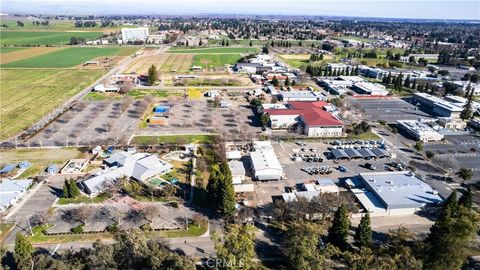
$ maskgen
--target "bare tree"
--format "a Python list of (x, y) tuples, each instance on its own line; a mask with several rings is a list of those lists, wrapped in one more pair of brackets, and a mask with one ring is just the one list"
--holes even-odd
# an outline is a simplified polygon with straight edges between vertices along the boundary
[(75, 208), (71, 210), (72, 214), (71, 212), (73, 218), (83, 223), (83, 225), (86, 225), (86, 221), (89, 216), (91, 215), (90, 210), (88, 206), (80, 206), (82, 207)]
[(125, 112), (132, 103), (133, 102), (133, 98), (129, 96), (127, 96), (127, 97), (123, 99), (120, 107), (122, 115)]
[(119, 94), (126, 94), (134, 87), (134, 83), (131, 81), (127, 81), (123, 83), (120, 87)]
[(159, 212), (158, 208), (152, 205), (148, 205), (146, 206), (140, 210), (145, 218), (146, 219), (151, 223), (153, 223), (155, 217), (158, 216)]

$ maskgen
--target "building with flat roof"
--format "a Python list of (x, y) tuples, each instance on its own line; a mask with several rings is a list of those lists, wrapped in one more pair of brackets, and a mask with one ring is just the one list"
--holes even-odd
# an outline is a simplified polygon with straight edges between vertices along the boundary
[(356, 82), (358, 83), (354, 83), (351, 89), (357, 93), (361, 95), (380, 96), (385, 96), (389, 93), (386, 89), (386, 87), (380, 84), (367, 82)]
[(279, 99), (285, 102), (292, 101), (317, 101), (326, 100), (326, 96), (319, 92), (317, 92), (306, 90), (296, 90), (294, 91), (279, 91)]
[(424, 123), (414, 120), (397, 120), (397, 127), (402, 130), (403, 130), (411, 136), (417, 140), (425, 142), (432, 141), (437, 141), (441, 140), (445, 137), (436, 131), (428, 125)]
[(422, 106), (436, 116), (452, 118), (459, 118), (460, 114), (463, 110), (463, 106), (456, 102), (452, 102), (426, 93), (414, 93), (412, 97), (412, 103)]
[(269, 115), (272, 129), (286, 129), (295, 128), (297, 132), (298, 132), (311, 137), (338, 137), (342, 135), (344, 123), (333, 114), (327, 111), (329, 104), (323, 101), (307, 102), (297, 101), (286, 103), (287, 108), (271, 109), (264, 109), (263, 112)]
[(251, 164), (251, 169), (256, 180), (264, 181), (267, 180), (281, 180), (283, 176), (283, 169), (275, 153), (270, 141), (254, 141), (253, 144), (254, 151), (250, 152)]
[(123, 28), (121, 29), (122, 37), (122, 41), (125, 43), (137, 41), (141, 41), (145, 42), (148, 38), (149, 32), (148, 27), (140, 27), (136, 28)]
[(397, 172), (376, 172), (360, 173), (357, 178), (360, 180), (363, 187), (356, 187), (351, 190), (366, 210), (374, 216), (409, 215), (413, 214), (426, 205), (442, 203), (443, 199), (439, 196), (437, 191), (433, 190), (430, 186), (416, 177), (413, 173), (406, 171), (401, 171)]
[(285, 202), (289, 202), (296, 201), (301, 198), (303, 198), (309, 201), (323, 193), (331, 193), (338, 194), (340, 191), (339, 187), (330, 179), (319, 179), (315, 180), (304, 181), (296, 186), (298, 186), (297, 190), (292, 193), (282, 193), (282, 197)]

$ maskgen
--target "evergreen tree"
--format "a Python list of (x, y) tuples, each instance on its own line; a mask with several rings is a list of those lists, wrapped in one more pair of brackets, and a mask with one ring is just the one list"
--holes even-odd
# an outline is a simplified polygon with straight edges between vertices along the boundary
[(226, 46), (230, 46), (229, 40), (226, 41)]
[(459, 205), (463, 206), (469, 209), (471, 209), (473, 204), (473, 192), (470, 186), (470, 184), (467, 188), (467, 191), (463, 194), (461, 198), (459, 199), (458, 204)]
[(262, 53), (265, 54), (269, 54), (269, 50), (267, 46), (264, 46), (262, 50)]
[(290, 79), (287, 77), (285, 81), (285, 86), (288, 86), (286, 87), (290, 86)]
[(253, 45), (253, 43), (250, 39), (249, 46), (252, 47)]
[(410, 76), (411, 75), (408, 75), (405, 80), (404, 83), (404, 87), (405, 87), (409, 88), (410, 86), (411, 81)]
[(226, 161), (223, 161), (220, 166), (221, 175), (220, 190), (221, 198), (220, 207), (220, 211), (225, 218), (232, 218), (234, 214), (236, 201), (231, 172), (228, 165)]
[(29, 239), (24, 235), (20, 233), (17, 233), (15, 241), (14, 254), (14, 258), (16, 269), (21, 270), (34, 269), (34, 267), (32, 257), (34, 250), (34, 248), (31, 243)]
[(74, 198), (80, 195), (80, 191), (75, 180), (73, 179), (71, 179), (69, 185), (70, 194), (71, 198)]
[(222, 40), (221, 46), (225, 46), (225, 40)]
[(370, 217), (368, 211), (362, 218), (356, 230), (355, 237), (354, 237), (356, 242), (359, 247), (370, 247), (372, 243), (372, 234)]
[(65, 198), (72, 198), (72, 197), (70, 193), (70, 183), (66, 178), (64, 181), (63, 192), (62, 197)]
[(430, 232), (426, 240), (427, 248), (424, 260), (424, 269), (434, 270), (453, 269), (460, 269), (467, 256), (466, 250), (475, 236), (479, 223), (479, 217), (477, 213), (457, 203), (457, 198), (455, 190), (444, 203), (440, 217), (430, 229)]
[(392, 83), (392, 76), (390, 71), (386, 77), (386, 84), (389, 85)]
[(328, 68), (326, 68), (325, 67), (323, 76), (328, 76), (329, 72), (328, 73)]
[(416, 79), (414, 79), (411, 85), (411, 88), (415, 90), (417, 87), (416, 83)]
[(359, 70), (357, 65), (355, 68), (355, 74), (354, 72), (355, 76), (357, 76), (359, 75)]
[(158, 73), (157, 69), (155, 65), (151, 65), (151, 66), (148, 70), (148, 81), (149, 85), (154, 85), (155, 83), (158, 79)]
[(275, 75), (272, 79), (271, 83), (273, 83), (271, 84), (275, 86), (275, 87), (279, 86), (279, 81)]
[(474, 91), (472, 90), (471, 90), (468, 97), (467, 101), (460, 115), (460, 117), (462, 120), (466, 120), (470, 119), (473, 115), (473, 111), (472, 106), (473, 95)]
[(342, 249), (346, 249), (348, 245), (347, 240), (349, 233), (350, 221), (348, 218), (348, 209), (343, 203), (337, 210), (334, 216), (333, 222), (328, 232), (328, 242)]

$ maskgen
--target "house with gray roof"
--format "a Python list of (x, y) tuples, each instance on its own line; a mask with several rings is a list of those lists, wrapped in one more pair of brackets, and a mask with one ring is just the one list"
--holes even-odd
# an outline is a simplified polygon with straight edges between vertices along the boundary
[(139, 181), (145, 181), (157, 175), (161, 175), (170, 172), (174, 166), (158, 158), (155, 154), (141, 153), (130, 154), (130, 153), (123, 151), (116, 152), (110, 157), (104, 160), (104, 162), (111, 167), (87, 179), (80, 182), (80, 184), (84, 191), (91, 196), (96, 196), (105, 190), (110, 186), (116, 183), (117, 180), (123, 177), (132, 178)]
[(6, 179), (2, 179), (0, 182), (0, 213), (6, 210), (17, 202), (26, 195), (28, 189), (32, 184), (32, 179), (16, 180)]

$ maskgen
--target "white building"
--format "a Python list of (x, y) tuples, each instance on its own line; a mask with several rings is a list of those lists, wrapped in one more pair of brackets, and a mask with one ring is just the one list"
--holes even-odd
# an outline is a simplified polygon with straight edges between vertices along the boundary
[(116, 85), (109, 85), (105, 86), (104, 84), (97, 84), (93, 89), (93, 91), (97, 92), (106, 93), (104, 92), (111, 93), (115, 93), (119, 91), (120, 89), (120, 87)]
[(300, 185), (298, 190), (292, 193), (282, 193), (282, 197), (285, 202), (297, 201), (298, 199), (303, 198), (309, 201), (323, 193), (333, 193), (338, 194), (340, 190), (338, 186), (330, 179), (316, 179), (318, 180), (305, 181)]
[(361, 95), (380, 96), (385, 96), (389, 93), (383, 85), (375, 83), (365, 82), (363, 82), (353, 83), (352, 90)]
[(440, 98), (426, 93), (413, 93), (412, 100), (414, 104), (420, 105), (432, 112), (436, 116), (452, 118), (459, 118), (460, 114), (463, 109), (463, 105), (456, 102), (453, 102), (446, 100)]
[(292, 101), (316, 101), (325, 100), (326, 96), (319, 92), (309, 91), (310, 90), (305, 90), (303, 91), (279, 91), (279, 99), (285, 102)]
[(0, 212), (3, 212), (16, 203), (22, 198), (26, 195), (28, 188), (32, 185), (32, 180), (28, 179), (24, 180), (20, 180), (2, 179), (0, 182)]
[(283, 170), (281, 165), (274, 151), (270, 141), (254, 141), (253, 144), (254, 151), (250, 152), (251, 164), (251, 169), (256, 180), (264, 181), (267, 180), (281, 180), (283, 175)]
[(123, 28), (121, 29), (122, 35), (122, 39), (123, 43), (125, 43), (137, 41), (141, 41), (145, 42), (148, 38), (149, 32), (148, 27), (139, 27), (137, 28)]
[(425, 142), (432, 141), (437, 141), (441, 140), (445, 137), (436, 131), (426, 124), (415, 120), (397, 120), (397, 126), (404, 131), (417, 140)]
[(156, 155), (152, 154), (142, 153), (131, 154), (125, 151), (116, 152), (104, 161), (110, 168), (88, 179), (82, 181), (81, 183), (86, 193), (91, 196), (95, 196), (104, 191), (110, 185), (114, 184), (120, 177), (130, 177), (139, 181), (144, 181), (151, 178), (156, 175), (161, 175), (170, 172), (173, 168), (171, 164), (159, 159)]
[(232, 180), (235, 193), (254, 192), (254, 184), (252, 183), (245, 183), (245, 180), (246, 172), (242, 161), (232, 160), (228, 162), (228, 163), (232, 176)]
[(398, 172), (380, 172), (360, 173), (357, 178), (359, 183), (359, 186), (354, 186), (351, 190), (355, 196), (366, 210), (373, 216), (412, 215), (426, 205), (439, 203), (443, 201), (437, 191), (433, 190), (430, 186), (419, 179), (413, 173), (406, 171), (400, 171)]

